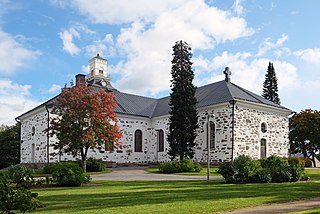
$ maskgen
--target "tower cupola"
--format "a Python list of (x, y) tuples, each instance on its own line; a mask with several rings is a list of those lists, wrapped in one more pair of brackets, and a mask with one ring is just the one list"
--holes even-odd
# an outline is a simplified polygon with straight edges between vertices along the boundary
[(89, 84), (95, 84), (105, 86), (109, 83), (111, 79), (107, 72), (107, 60), (101, 57), (99, 53), (97, 53), (97, 55), (91, 59), (89, 61), (89, 75), (87, 76), (87, 80)]

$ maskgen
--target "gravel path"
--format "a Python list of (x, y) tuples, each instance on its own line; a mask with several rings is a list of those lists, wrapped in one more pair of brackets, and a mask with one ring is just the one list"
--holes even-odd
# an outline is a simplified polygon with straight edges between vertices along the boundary
[(265, 205), (254, 207), (252, 207), (241, 209), (236, 210), (232, 212), (228, 212), (225, 214), (281, 214), (295, 212), (306, 210), (314, 208), (320, 208), (320, 197), (316, 198), (312, 198), (307, 200), (294, 201), (292, 202), (281, 203), (277, 203)]
[[(206, 180), (206, 176), (192, 176), (176, 175), (164, 174), (150, 173), (144, 170), (147, 167), (121, 167), (117, 168), (113, 168), (111, 173), (102, 174), (96, 175), (91, 175), (93, 180), (121, 180), (125, 181), (134, 180)], [(314, 208), (320, 208), (320, 197), (306, 200), (297, 201), (282, 203), (278, 203), (263, 205), (255, 207), (251, 207), (237, 210), (230, 212), (225, 213), (227, 214), (278, 214), (287, 213), (306, 210)], [(223, 178), (219, 176), (211, 176), (209, 180), (220, 180)]]
[[(176, 175), (166, 174), (150, 173), (146, 171), (145, 170), (146, 167), (120, 167), (118, 168), (113, 168), (111, 173), (102, 174), (96, 175), (91, 175), (93, 181), (94, 180), (206, 180), (206, 176), (192, 176)], [(210, 180), (221, 180), (222, 178), (223, 177), (217, 176), (212, 177), (211, 175)]]

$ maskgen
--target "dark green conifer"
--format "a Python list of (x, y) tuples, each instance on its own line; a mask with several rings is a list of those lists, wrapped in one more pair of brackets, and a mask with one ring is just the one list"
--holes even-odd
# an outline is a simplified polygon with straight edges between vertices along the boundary
[(273, 63), (269, 62), (269, 64), (267, 72), (265, 76), (265, 80), (263, 84), (263, 92), (262, 97), (275, 103), (280, 105), (280, 99), (278, 93), (278, 88), (277, 79)]
[(169, 121), (169, 128), (168, 139), (170, 147), (168, 153), (172, 160), (173, 159), (178, 156), (181, 160), (185, 158), (193, 158), (196, 134), (196, 131), (198, 127), (198, 113), (196, 107), (197, 100), (195, 96), (196, 88), (193, 84), (194, 74), (192, 67), (191, 57), (192, 57), (190, 45), (183, 41), (177, 41), (173, 47), (173, 56), (171, 72), (172, 75), (171, 86), (172, 91), (170, 95), (170, 100), (169, 104), (171, 108), (169, 112), (170, 116)]

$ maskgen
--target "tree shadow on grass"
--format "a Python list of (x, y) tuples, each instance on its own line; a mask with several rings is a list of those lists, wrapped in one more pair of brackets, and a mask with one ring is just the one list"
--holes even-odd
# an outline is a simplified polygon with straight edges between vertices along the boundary
[[(65, 212), (84, 211), (89, 212), (93, 210), (105, 209), (124, 208), (130, 210), (133, 206), (142, 205), (157, 205), (170, 206), (184, 202), (199, 201), (199, 203), (205, 203), (209, 202), (213, 205), (226, 204), (226, 209), (234, 209), (239, 207), (239, 205), (235, 205), (228, 203), (232, 201), (235, 203), (242, 201), (248, 201), (249, 206), (255, 200), (262, 200), (268, 203), (285, 201), (311, 197), (315, 197), (320, 195), (319, 183), (311, 182), (272, 184), (226, 184), (218, 182), (213, 182), (207, 183), (203, 181), (109, 181), (99, 182), (102, 186), (97, 186), (74, 188), (55, 188), (39, 191), (39, 199), (47, 205), (44, 209), (37, 211), (39, 212), (64, 210)], [(215, 211), (216, 207), (212, 206), (212, 211)], [(246, 204), (242, 204), (240, 207), (246, 206)]]

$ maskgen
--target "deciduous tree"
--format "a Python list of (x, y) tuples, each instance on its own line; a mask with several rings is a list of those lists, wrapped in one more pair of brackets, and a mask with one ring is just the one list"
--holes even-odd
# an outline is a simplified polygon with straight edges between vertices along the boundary
[(263, 92), (262, 97), (275, 103), (280, 105), (280, 99), (278, 93), (278, 88), (277, 79), (273, 63), (269, 62), (269, 64), (267, 72), (265, 76), (265, 80), (263, 84)]
[(316, 166), (315, 157), (319, 152), (320, 148), (320, 112), (316, 110), (307, 109), (293, 116), (290, 121), (290, 150), (292, 154), (299, 153), (303, 153), (304, 157), (310, 159), (313, 163), (314, 166)]
[(169, 128), (168, 139), (170, 147), (168, 153), (173, 160), (177, 155), (181, 160), (185, 158), (193, 158), (196, 134), (198, 117), (196, 106), (197, 101), (195, 95), (196, 89), (192, 82), (194, 77), (192, 66), (191, 57), (192, 57), (190, 45), (182, 41), (177, 41), (173, 47), (173, 56), (171, 72), (172, 75), (171, 86), (172, 91), (170, 95), (170, 100), (169, 104), (171, 108), (169, 112), (170, 116), (169, 121)]
[(13, 165), (20, 163), (20, 124), (16, 124), (11, 126), (1, 126), (0, 135), (0, 169)]
[(58, 116), (52, 119), (50, 128), (51, 132), (51, 135), (56, 135), (59, 141), (53, 146), (60, 151), (70, 152), (75, 156), (80, 154), (82, 161), (82, 167), (84, 172), (86, 172), (86, 163), (87, 153), (89, 149), (103, 149), (104, 146), (107, 151), (115, 146), (119, 145), (119, 140), (121, 137), (121, 133), (117, 125), (117, 118), (114, 109), (116, 106), (115, 98), (112, 92), (107, 92), (101, 88), (97, 88), (80, 83), (79, 85), (69, 88), (65, 87), (54, 103), (52, 113)]

